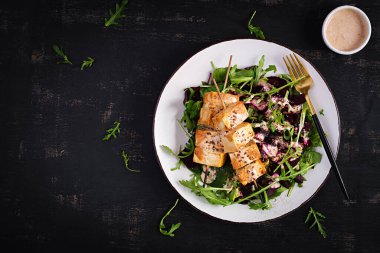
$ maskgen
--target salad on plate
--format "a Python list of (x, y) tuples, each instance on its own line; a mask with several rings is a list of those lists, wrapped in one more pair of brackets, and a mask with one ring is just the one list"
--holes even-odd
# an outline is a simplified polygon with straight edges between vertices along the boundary
[(182, 118), (178, 122), (188, 137), (188, 141), (178, 154), (165, 145), (162, 146), (168, 153), (178, 158), (178, 163), (172, 170), (180, 169), (183, 164), (193, 172), (189, 180), (181, 180), (180, 183), (196, 194), (203, 197), (212, 204), (225, 206), (235, 204), (246, 204), (252, 209), (271, 209), (271, 201), (282, 194), (291, 195), (293, 187), (301, 187), (307, 179), (307, 172), (321, 161), (321, 154), (314, 149), (321, 145), (319, 136), (311, 117), (304, 95), (296, 91), (295, 86), (299, 80), (292, 80), (288, 74), (276, 74), (276, 66), (272, 65), (264, 68), (264, 56), (262, 56), (258, 64), (244, 68), (238, 68), (237, 65), (217, 69), (211, 61), (212, 71), (207, 81), (203, 82), (198, 86), (190, 87), (184, 90), (184, 110)]

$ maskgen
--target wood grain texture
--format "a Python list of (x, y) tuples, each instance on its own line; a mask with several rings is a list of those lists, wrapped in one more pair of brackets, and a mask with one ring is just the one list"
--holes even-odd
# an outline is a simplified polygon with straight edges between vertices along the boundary
[[(115, 1), (41, 0), (37, 1), (3, 1), (0, 7), (0, 90), (1, 126), (0, 213), (0, 247), (3, 252), (110, 252), (151, 252), (160, 249), (171, 252), (377, 252), (380, 203), (380, 125), (380, 29), (380, 2), (367, 0), (357, 1), (328, 1), (274, 0), (246, 1), (207, 0), (165, 1), (131, 0), (120, 26), (107, 29), (103, 28), (105, 11), (114, 7)], [(307, 204), (284, 218), (259, 224), (235, 224), (220, 221), (198, 212), (182, 199), (167, 221), (183, 223), (174, 238), (163, 237), (158, 230), (158, 221), (178, 197), (165, 178), (156, 160), (151, 133), (154, 109), (161, 90), (174, 70), (190, 56), (205, 47), (224, 40), (239, 38), (250, 38), (246, 25), (252, 10), (258, 10), (254, 22), (261, 26), (269, 40), (286, 45), (310, 60), (325, 76), (336, 98), (341, 117), (342, 133), (338, 162), (353, 202), (346, 203), (332, 174), (321, 191)], [(352, 56), (342, 56), (329, 51), (323, 43), (320, 32), (322, 22), (327, 13), (335, 7), (344, 4), (353, 4), (364, 10), (371, 20), (373, 31), (371, 40), (364, 50)], [(302, 222), (310, 205), (327, 215), (328, 238), (323, 240), (317, 232), (308, 230)], [(56, 59), (51, 49), (52, 44), (61, 44), (75, 65), (55, 65)], [(119, 140), (101, 141), (105, 131), (117, 119), (121, 121), (122, 131)], [(143, 171), (139, 174), (124, 170), (121, 158), (121, 148), (126, 148), (131, 157), (130, 167)], [(85, 71), (80, 71), (80, 62), (88, 56), (96, 58), (93, 67)]]

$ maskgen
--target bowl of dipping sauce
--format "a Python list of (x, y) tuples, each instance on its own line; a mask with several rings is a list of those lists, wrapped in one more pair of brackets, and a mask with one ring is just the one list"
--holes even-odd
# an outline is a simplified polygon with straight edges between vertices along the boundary
[(330, 12), (324, 21), (322, 29), (322, 34), (325, 44), (333, 51), (339, 54), (348, 55), (353, 54), (363, 49), (370, 39), (371, 33), (371, 25), (367, 15), (357, 7), (345, 5), (337, 8)]

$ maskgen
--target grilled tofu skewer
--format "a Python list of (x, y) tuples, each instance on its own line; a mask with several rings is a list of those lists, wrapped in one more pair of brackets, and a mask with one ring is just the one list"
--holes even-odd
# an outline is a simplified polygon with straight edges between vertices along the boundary
[[(226, 106), (220, 91), (218, 86), (214, 78), (213, 77), (213, 82), (217, 91), (219, 97), (223, 107), (223, 109), (226, 109)], [(227, 71), (224, 84), (223, 89), (225, 89), (227, 83), (230, 70), (232, 58), (232, 54), (230, 57)], [(205, 186), (209, 172), (209, 165), (206, 165), (206, 169), (204, 181), (203, 183), (203, 187), (205, 187)], [(238, 96), (237, 96), (234, 97), (238, 102), (239, 98)], [(225, 157), (224, 159), (222, 157), (223, 165), (225, 161)], [(206, 133), (206, 135), (212, 135), (212, 133)], [(197, 144), (197, 140), (196, 138), (196, 142)], [(210, 123), (210, 121), (207, 122)], [(211, 142), (210, 142), (211, 144), (213, 143)], [(205, 139), (207, 139), (206, 137)], [(206, 144), (207, 146), (207, 143)]]
[[(261, 156), (257, 146), (253, 140), (254, 132), (251, 124), (243, 121), (248, 118), (248, 112), (243, 102), (239, 102), (239, 97), (236, 95), (221, 93), (214, 77), (212, 81), (217, 91), (205, 93), (203, 99), (203, 106), (200, 113), (198, 124), (208, 128), (211, 130), (196, 130), (196, 146), (194, 152), (194, 162), (205, 165), (204, 171), (205, 175), (203, 185), (206, 184), (210, 166), (217, 167), (222, 167), (226, 159), (226, 153), (229, 153), (232, 165), (240, 182), (244, 185), (251, 182), (257, 184), (255, 180), (266, 172), (264, 164), (260, 160)], [(230, 56), (230, 60), (225, 79), (224, 89), (227, 83), (230, 69), (232, 56)]]

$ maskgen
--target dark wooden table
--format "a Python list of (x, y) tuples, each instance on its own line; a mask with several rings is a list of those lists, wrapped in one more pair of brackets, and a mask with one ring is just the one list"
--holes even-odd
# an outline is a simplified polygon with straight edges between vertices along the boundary
[[(267, 0), (257, 1), (225, 1), (177, 0), (165, 1), (131, 0), (126, 15), (117, 27), (103, 28), (105, 11), (114, 7), (115, 1), (54, 1), (2, 1), (0, 6), (1, 154), (0, 185), (0, 248), (2, 252), (128, 252), (132, 251), (155, 252), (159, 249), (173, 252), (378, 252), (380, 217), (380, 108), (380, 3), (376, 1), (300, 1)], [(238, 38), (250, 38), (246, 25), (252, 10), (257, 10), (255, 21), (265, 32), (267, 39), (287, 46), (309, 59), (325, 76), (336, 98), (340, 113), (342, 132), (338, 162), (350, 194), (354, 200), (351, 204), (345, 202), (333, 174), (312, 200), (291, 214), (278, 220), (257, 224), (235, 224), (214, 219), (197, 211), (182, 199), (167, 221), (168, 223), (182, 221), (182, 226), (173, 238), (165, 237), (158, 232), (159, 220), (179, 196), (168, 183), (160, 169), (153, 149), (152, 132), (153, 114), (158, 97), (167, 80), (181, 63), (198, 51), (217, 42)], [(335, 7), (344, 4), (354, 4), (366, 12), (371, 20), (373, 31), (371, 40), (364, 50), (352, 56), (337, 55), (326, 48), (321, 37), (321, 27), (324, 17)], [(327, 215), (328, 238), (324, 239), (315, 231), (309, 231), (303, 222), (310, 205)], [(73, 61), (74, 65), (58, 65), (51, 49), (53, 44), (60, 44)], [(120, 120), (123, 131), (117, 140), (103, 142), (104, 131), (116, 120)], [(123, 166), (120, 153), (122, 148), (126, 148), (131, 158), (130, 167), (141, 169), (141, 173), (128, 172)], [(97, 60), (92, 68), (81, 72), (79, 63), (89, 55)]]

